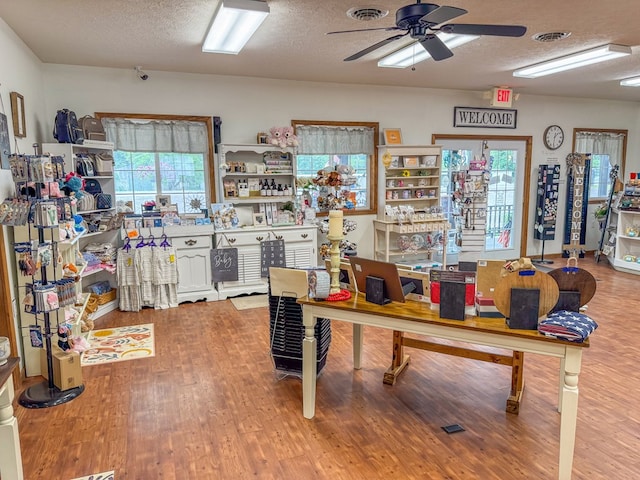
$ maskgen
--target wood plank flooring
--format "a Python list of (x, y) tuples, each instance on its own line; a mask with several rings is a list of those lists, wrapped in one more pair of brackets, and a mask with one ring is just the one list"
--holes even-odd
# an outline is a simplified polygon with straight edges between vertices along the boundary
[[(269, 353), (268, 308), (237, 311), (229, 301), (183, 305), (176, 309), (130, 313), (113, 312), (99, 320), (96, 328), (155, 323), (156, 357), (83, 368), (86, 390), (80, 397), (64, 405), (46, 409), (29, 410), (16, 405), (26, 479), (67, 479), (114, 469), (116, 480), (304, 479), (556, 479), (560, 414), (556, 413), (559, 361), (525, 354), (525, 393), (518, 417), (504, 411), (510, 385), (509, 367), (409, 349), (412, 361), (395, 386), (383, 385), (382, 378), (391, 361), (391, 331), (366, 327), (362, 370), (352, 370), (351, 325), (332, 322), (333, 338), (325, 368), (318, 380), (316, 417), (312, 420), (303, 419), (301, 381), (295, 377), (282, 378), (273, 368)], [(596, 265), (590, 257), (581, 262), (581, 267), (590, 270), (598, 280), (598, 290), (587, 311), (600, 324), (583, 356), (573, 479), (640, 479), (640, 409), (638, 405), (640, 348), (634, 343), (640, 333), (640, 277), (613, 271), (604, 260)], [(448, 435), (440, 427), (459, 422), (466, 431)]]

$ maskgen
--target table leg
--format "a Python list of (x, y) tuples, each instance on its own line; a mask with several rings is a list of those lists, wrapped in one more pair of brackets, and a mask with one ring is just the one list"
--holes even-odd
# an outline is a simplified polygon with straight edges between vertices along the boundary
[(575, 440), (575, 435), (577, 419), (578, 395), (578, 378), (580, 371), (582, 351), (578, 349), (568, 349), (563, 363), (564, 367), (561, 372), (561, 376), (564, 380), (562, 390), (560, 434), (559, 473), (558, 480), (568, 480), (571, 478)]
[(557, 409), (559, 413), (562, 413), (562, 408), (563, 392), (564, 382), (565, 360), (564, 358), (561, 358), (560, 365), (559, 383), (558, 394), (558, 400)]
[(24, 480), (17, 419), (15, 418), (12, 405), (14, 394), (13, 381), (11, 376), (8, 380), (0, 389), (0, 446), (0, 475), (2, 479), (11, 480)]
[(303, 413), (304, 417), (310, 419), (314, 417), (315, 413), (316, 382), (317, 372), (317, 341), (315, 337), (315, 327), (317, 320), (310, 307), (303, 306), (303, 324), (305, 328), (305, 335), (303, 342), (302, 376), (303, 390)]
[(506, 412), (518, 415), (524, 388), (524, 352), (514, 351), (513, 352), (511, 384), (510, 395), (507, 401), (507, 405)]
[(410, 358), (409, 355), (404, 355), (403, 343), (404, 333), (405, 332), (393, 330), (393, 347), (392, 364), (383, 376), (383, 384), (394, 385), (398, 377), (404, 370), (407, 366)]
[(354, 369), (361, 369), (362, 350), (363, 342), (363, 325), (353, 323), (353, 357)]

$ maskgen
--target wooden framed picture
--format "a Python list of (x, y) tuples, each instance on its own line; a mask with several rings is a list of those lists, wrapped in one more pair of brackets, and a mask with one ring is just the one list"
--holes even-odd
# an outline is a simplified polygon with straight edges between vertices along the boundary
[(26, 137), (26, 125), (24, 103), (24, 97), (20, 94), (16, 92), (10, 92), (10, 98), (12, 115), (14, 135), (15, 137), (22, 138)]
[(407, 168), (414, 168), (419, 166), (418, 159), (418, 157), (414, 156), (406, 156), (408, 157), (404, 157), (404, 167)]
[(402, 140), (401, 131), (398, 127), (393, 129), (383, 129), (384, 140), (386, 145), (393, 145), (402, 144)]
[(267, 224), (266, 219), (266, 217), (264, 213), (254, 213), (253, 216), (253, 222), (254, 226), (264, 226)]

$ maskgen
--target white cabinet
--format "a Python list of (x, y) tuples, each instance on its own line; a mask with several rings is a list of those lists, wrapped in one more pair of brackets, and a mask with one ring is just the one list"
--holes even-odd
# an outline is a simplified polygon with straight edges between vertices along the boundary
[[(239, 205), (245, 204), (254, 206), (254, 211), (258, 214), (258, 206), (262, 203), (280, 203), (294, 200), (295, 178), (295, 172), (294, 151), (292, 147), (282, 149), (274, 145), (260, 144), (219, 144), (216, 166), (216, 176), (219, 180), (216, 190), (218, 202)], [(267, 181), (269, 188), (262, 188)]]
[[(106, 230), (111, 218), (115, 215), (115, 187), (113, 173), (113, 143), (102, 141), (91, 141), (87, 140), (82, 144), (54, 143), (43, 143), (41, 149), (43, 153), (63, 157), (65, 164), (65, 173), (74, 172), (81, 173), (85, 182), (98, 183), (103, 194), (100, 199), (95, 195), (89, 207), (84, 209), (78, 208), (78, 213), (85, 219), (89, 231), (83, 235), (79, 242), (79, 251), (83, 251), (88, 243), (110, 243), (116, 247), (118, 246), (117, 230)], [(109, 281), (112, 287), (116, 288), (115, 269), (115, 264), (109, 264), (98, 268), (87, 268), (82, 274), (84, 288), (93, 283), (100, 281)], [(116, 299), (100, 306), (96, 312), (92, 315), (94, 319), (116, 309), (118, 304)], [(81, 162), (88, 159), (92, 167), (92, 171), (87, 172)], [(81, 201), (79, 207), (83, 206)]]
[(268, 293), (268, 279), (261, 276), (261, 242), (271, 240), (284, 240), (285, 249), (286, 267), (293, 268), (307, 268), (317, 266), (317, 226), (292, 226), (290, 227), (264, 228), (251, 228), (231, 230), (216, 231), (216, 244), (218, 248), (236, 247), (238, 251), (238, 281), (218, 282), (217, 287), (220, 299), (244, 294), (257, 293)]
[(619, 209), (617, 212), (617, 227), (615, 251), (613, 261), (613, 265), (615, 269), (631, 273), (640, 274), (640, 211)]
[(379, 182), (384, 187), (379, 189), (380, 194), (378, 203), (379, 207), (378, 218), (382, 220), (391, 220), (386, 213), (386, 206), (397, 207), (404, 205), (412, 206), (415, 211), (431, 213), (431, 207), (440, 207), (440, 172), (442, 147), (437, 145), (416, 146), (406, 145), (386, 145), (379, 147), (379, 156), (385, 169), (380, 169)]
[(211, 227), (203, 226), (205, 231), (195, 231), (190, 234), (186, 231), (178, 231), (171, 236), (170, 243), (175, 247), (178, 272), (178, 282), (177, 293), (179, 302), (203, 300), (210, 301), (219, 300), (211, 280), (211, 253), (213, 233)]

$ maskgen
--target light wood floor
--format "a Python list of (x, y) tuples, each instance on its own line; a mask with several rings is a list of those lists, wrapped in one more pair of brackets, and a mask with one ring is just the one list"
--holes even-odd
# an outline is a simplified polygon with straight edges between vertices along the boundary
[[(154, 322), (156, 335), (156, 357), (83, 368), (86, 390), (79, 398), (55, 408), (28, 410), (16, 405), (26, 479), (68, 479), (114, 469), (116, 480), (251, 479), (557, 479), (559, 416), (556, 410), (559, 361), (525, 354), (526, 389), (519, 416), (504, 413), (511, 373), (507, 367), (410, 349), (411, 365), (393, 388), (382, 384), (383, 375), (391, 360), (391, 331), (366, 327), (362, 371), (352, 370), (351, 326), (335, 321), (327, 364), (318, 381), (316, 418), (304, 420), (301, 410), (301, 381), (295, 377), (281, 378), (273, 369), (269, 353), (268, 308), (237, 311), (229, 301), (185, 305), (166, 311), (145, 310), (140, 313), (113, 313), (101, 318), (97, 328)], [(598, 279), (598, 290), (587, 311), (600, 324), (583, 356), (573, 479), (640, 479), (640, 410), (638, 406), (640, 348), (633, 342), (640, 337), (640, 276), (615, 272), (603, 261), (597, 266), (590, 257), (580, 263)], [(467, 431), (450, 435), (443, 432), (441, 426), (459, 422)]]

